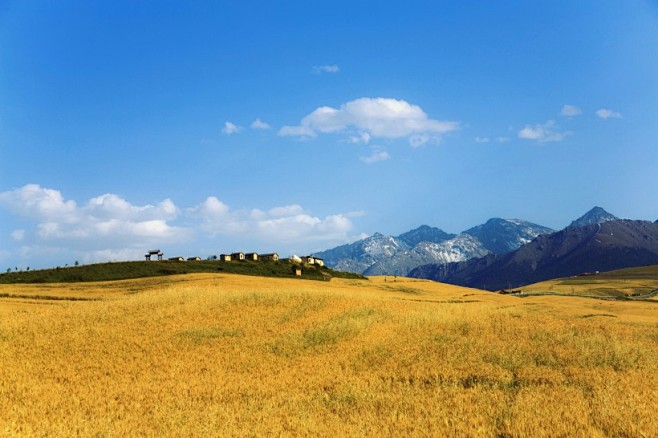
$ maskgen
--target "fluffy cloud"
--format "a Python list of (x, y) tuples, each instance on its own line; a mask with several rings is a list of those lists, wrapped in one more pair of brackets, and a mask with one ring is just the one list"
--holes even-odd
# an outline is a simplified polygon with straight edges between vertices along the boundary
[(609, 109), (605, 109), (603, 108), (601, 109), (600, 109), (595, 112), (596, 116), (602, 119), (617, 118), (622, 118), (622, 117), (621, 113)]
[(264, 122), (258, 118), (252, 122), (250, 126), (252, 129), (261, 130), (267, 130), (271, 129), (271, 127), (268, 123)]
[(312, 214), (297, 204), (282, 205), (268, 209), (234, 210), (215, 196), (210, 196), (196, 206), (180, 210), (169, 198), (155, 204), (136, 205), (115, 194), (104, 194), (79, 204), (71, 200), (66, 200), (59, 191), (31, 184), (14, 190), (0, 192), (0, 207), (22, 220), (23, 224), (7, 234), (15, 248), (11, 250), (11, 257), (25, 259), (27, 267), (46, 263), (51, 259), (52, 266), (78, 259), (86, 263), (100, 261), (142, 259), (145, 250), (152, 248), (186, 248), (193, 251), (200, 243), (210, 251), (229, 246), (258, 248), (267, 247), (280, 251), (295, 248), (326, 247), (351, 241), (352, 218), (358, 214), (333, 214), (323, 217)]
[(136, 206), (129, 203), (119, 196), (112, 194), (105, 194), (91, 199), (81, 211), (85, 214), (99, 219), (106, 218), (128, 220), (147, 220), (151, 218), (170, 219), (175, 219), (179, 213), (178, 209), (170, 199), (165, 199), (157, 205)]
[(521, 130), (518, 133), (518, 137), (522, 139), (532, 140), (540, 142), (557, 142), (561, 141), (566, 137), (572, 134), (570, 131), (564, 132), (558, 132), (554, 120), (550, 120), (543, 124), (527, 125)]
[(314, 66), (311, 71), (315, 74), (329, 73), (334, 74), (339, 72), (340, 70), (338, 65), (333, 64), (331, 65), (324, 65)]
[[(143, 246), (153, 243), (182, 241), (189, 237), (189, 230), (172, 226), (167, 222), (176, 218), (180, 212), (169, 198), (156, 205), (135, 206), (115, 194), (106, 194), (91, 199), (81, 208), (72, 200), (65, 201), (60, 191), (41, 187), (35, 184), (29, 184), (21, 188), (0, 193), (0, 206), (17, 216), (36, 222), (35, 231), (30, 237), (32, 241), (43, 243), (63, 242), (72, 247), (87, 247), (101, 246), (112, 248), (130, 246)], [(24, 240), (28, 237), (27, 230), (16, 230), (11, 235), (14, 240)]]
[(582, 114), (582, 110), (578, 107), (574, 105), (570, 105), (566, 104), (568, 105), (564, 105), (560, 113), (560, 115), (567, 117), (571, 117), (576, 116)]
[(345, 242), (349, 240), (348, 233), (354, 228), (348, 214), (341, 214), (331, 215), (323, 218), (312, 215), (300, 206), (295, 204), (277, 207), (264, 211), (259, 209), (247, 210), (233, 210), (213, 196), (208, 198), (198, 205), (187, 210), (189, 215), (199, 221), (199, 229), (212, 237), (220, 235), (252, 240), (254, 239), (271, 244), (296, 244), (308, 242), (336, 241)]
[(459, 128), (459, 123), (432, 119), (418, 106), (405, 101), (387, 98), (361, 98), (343, 104), (338, 109), (326, 106), (320, 107), (303, 118), (298, 126), (285, 126), (280, 129), (279, 135), (312, 138), (319, 134), (334, 133), (345, 133), (351, 141), (362, 138), (366, 133), (368, 141), (372, 138), (383, 138), (387, 139), (408, 138), (413, 146), (417, 146)]
[(360, 160), (366, 164), (370, 164), (382, 161), (388, 160), (391, 156), (387, 153), (389, 152), (383, 151), (373, 150), (371, 154), (368, 156), (360, 157)]
[(222, 133), (223, 133), (227, 135), (231, 135), (236, 134), (242, 131), (244, 129), (240, 126), (236, 125), (230, 121), (226, 121), (223, 128), (222, 129)]
[(77, 207), (75, 201), (65, 201), (59, 191), (43, 188), (35, 184), (29, 184), (15, 190), (2, 192), (0, 194), (0, 205), (13, 213), (26, 219), (39, 220), (56, 220), (61, 221), (74, 220), (77, 213)]

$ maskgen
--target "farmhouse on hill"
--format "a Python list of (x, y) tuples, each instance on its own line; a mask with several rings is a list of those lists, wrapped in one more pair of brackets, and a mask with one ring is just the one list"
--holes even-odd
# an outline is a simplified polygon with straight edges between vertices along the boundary
[(257, 261), (259, 256), (258, 255), (257, 253), (246, 253), (245, 255), (245, 259), (248, 260), (250, 260)]
[(231, 261), (231, 255), (227, 254), (220, 254), (219, 259), (220, 261), (229, 262)]
[(268, 253), (266, 254), (260, 254), (259, 257), (261, 260), (268, 261), (278, 261), (279, 259), (279, 255), (276, 253)]
[(321, 258), (315, 257), (311, 255), (307, 256), (305, 256), (301, 257), (302, 262), (312, 265), (317, 265), (323, 267), (324, 265), (324, 260)]
[(231, 260), (236, 260), (240, 261), (245, 260), (245, 254), (241, 252), (237, 252), (235, 253), (230, 254)]

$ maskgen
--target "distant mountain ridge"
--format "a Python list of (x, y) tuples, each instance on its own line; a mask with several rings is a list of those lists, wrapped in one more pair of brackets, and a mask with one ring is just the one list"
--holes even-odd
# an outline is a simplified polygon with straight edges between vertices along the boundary
[(541, 234), (553, 232), (550, 228), (517, 219), (510, 220), (494, 218), (481, 225), (472, 228), (458, 235), (448, 233), (438, 228), (424, 225), (395, 237), (378, 233), (356, 242), (317, 253), (316, 255), (324, 259), (327, 265), (336, 269), (368, 275), (406, 275), (414, 268), (425, 264), (458, 262), (492, 253), (508, 252), (521, 246)]
[(658, 264), (658, 223), (647, 221), (615, 220), (604, 220), (603, 222), (590, 224), (580, 227), (570, 226), (558, 232), (540, 236), (531, 242), (512, 252), (498, 255), (490, 254), (483, 257), (457, 263), (424, 265), (414, 269), (408, 274), (412, 277), (430, 279), (446, 283), (492, 290), (516, 287), (549, 279), (576, 275), (586, 272), (606, 271), (631, 267)]

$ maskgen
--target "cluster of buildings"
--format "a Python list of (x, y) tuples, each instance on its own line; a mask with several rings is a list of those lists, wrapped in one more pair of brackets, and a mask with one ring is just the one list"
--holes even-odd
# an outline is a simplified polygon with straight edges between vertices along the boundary
[[(248, 260), (255, 261), (261, 260), (266, 261), (277, 261), (280, 259), (278, 253), (264, 253), (266, 254), (235, 252), (237, 253), (215, 255), (208, 257), (208, 260), (218, 260), (223, 262), (240, 261)], [(290, 256), (290, 260), (294, 262), (320, 266), (325, 266), (323, 259), (311, 255), (300, 257), (295, 255)], [(145, 256), (146, 261), (150, 261), (152, 256), (157, 256), (157, 260), (163, 260), (164, 254), (161, 250), (157, 249), (155, 250), (149, 250)], [(173, 257), (167, 259), (171, 261), (200, 261), (201, 257), (189, 257), (186, 259), (183, 257)]]
[(225, 254), (221, 254), (218, 256), (210, 256), (209, 259), (212, 260), (217, 260), (226, 262), (235, 261), (242, 261), (247, 260), (256, 261), (260, 260), (267, 261), (278, 261), (280, 256), (276, 253), (269, 253), (265, 254), (251, 253), (235, 252), (237, 253)]

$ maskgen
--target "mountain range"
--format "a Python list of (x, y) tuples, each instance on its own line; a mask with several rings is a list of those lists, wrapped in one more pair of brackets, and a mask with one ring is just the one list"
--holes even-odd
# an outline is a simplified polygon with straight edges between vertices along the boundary
[(508, 289), (549, 279), (579, 275), (645, 265), (658, 264), (658, 222), (623, 220), (605, 220), (599, 223), (592, 223), (582, 226), (570, 226), (559, 232), (539, 236), (531, 242), (514, 251), (504, 254), (492, 254), (458, 263), (424, 265), (414, 269), (409, 273), (409, 277), (424, 278), (454, 284), (491, 290)]
[(494, 218), (456, 235), (425, 225), (397, 236), (385, 236), (378, 233), (359, 241), (315, 254), (324, 259), (326, 264), (337, 269), (369, 275), (402, 275), (491, 290), (511, 288), (548, 279), (658, 263), (658, 222), (622, 220), (599, 207), (595, 207), (559, 232), (523, 220)]
[(364, 239), (314, 254), (324, 259), (327, 265), (338, 270), (370, 275), (406, 275), (413, 269), (419, 266), (429, 264), (442, 264), (463, 261), (489, 254), (502, 254), (516, 249), (542, 234), (551, 233), (552, 229), (522, 220), (493, 218), (485, 223), (469, 229), (457, 235), (448, 233), (438, 228), (425, 225), (397, 236), (388, 236), (378, 233)]

